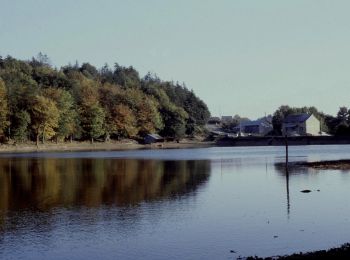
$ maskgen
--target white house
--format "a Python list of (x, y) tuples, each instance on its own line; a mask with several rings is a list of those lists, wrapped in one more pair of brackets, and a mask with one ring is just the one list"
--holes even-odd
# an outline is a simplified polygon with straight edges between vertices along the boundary
[(305, 113), (303, 114), (295, 114), (287, 116), (284, 120), (282, 124), (282, 131), (283, 135), (293, 136), (294, 135), (320, 135), (321, 132), (320, 127), (320, 122), (314, 115)]

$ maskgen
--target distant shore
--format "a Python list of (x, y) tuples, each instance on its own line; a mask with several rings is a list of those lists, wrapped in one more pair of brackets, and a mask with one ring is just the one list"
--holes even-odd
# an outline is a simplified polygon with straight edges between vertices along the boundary
[(118, 150), (126, 150), (149, 149), (165, 149), (188, 148), (195, 148), (210, 147), (216, 144), (213, 142), (205, 142), (199, 141), (185, 140), (178, 142), (166, 142), (150, 144), (140, 144), (132, 140), (125, 140), (121, 141), (99, 142), (95, 141), (94, 143), (88, 142), (61, 142), (57, 143), (53, 142), (47, 142), (38, 146), (33, 142), (20, 143), (16, 144), (0, 144), (0, 153), (11, 153), (34, 152), (49, 152), (72, 151), (95, 151)]
[[(179, 142), (164, 142), (149, 144), (141, 144), (133, 140), (127, 139), (119, 141), (112, 140), (108, 142), (96, 141), (92, 143), (88, 141), (78, 142), (80, 141), (68, 142), (58, 142), (58, 143), (49, 141), (44, 144), (40, 144), (36, 146), (35, 142), (18, 143), (0, 144), (0, 153), (24, 152), (53, 151), (86, 151), (109, 150), (124, 150), (147, 149), (165, 149), (188, 148), (221, 147), (234, 147), (257, 146), (281, 146), (285, 145), (285, 138), (280, 136), (268, 137), (256, 137), (250, 136), (248, 137), (224, 137), (218, 138), (214, 141), (205, 141), (188, 139), (184, 139)], [(299, 136), (297, 137), (288, 137), (288, 143), (290, 146), (299, 145), (335, 145), (350, 144), (350, 137), (318, 136)]]
[[(258, 136), (234, 137), (225, 136), (227, 137), (222, 137), (217, 139), (217, 145), (220, 146), (284, 146), (286, 143), (286, 138), (282, 136), (266, 136), (262, 137)], [(333, 145), (350, 144), (350, 136), (294, 136), (287, 138), (288, 144), (292, 146), (297, 145)]]

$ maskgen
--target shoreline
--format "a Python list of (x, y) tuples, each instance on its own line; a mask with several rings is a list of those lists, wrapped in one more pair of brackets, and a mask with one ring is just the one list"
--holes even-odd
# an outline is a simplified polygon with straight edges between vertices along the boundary
[(285, 146), (287, 141), (289, 146), (310, 145), (345, 145), (350, 144), (350, 136), (295, 136), (286, 138), (282, 136), (256, 136), (236, 137), (232, 137), (227, 136), (219, 138), (216, 141), (219, 146), (281, 146)]
[(153, 149), (173, 149), (202, 148), (215, 146), (215, 142), (188, 141), (188, 140), (177, 143), (178, 142), (168, 142), (149, 144), (140, 144), (136, 142), (131, 140), (125, 141), (96, 142), (93, 143), (87, 142), (66, 142), (58, 143), (48, 142), (45, 144), (41, 144), (37, 147), (34, 142), (30, 143), (16, 144), (0, 144), (0, 154), (9, 153), (19, 153), (42, 152), (49, 152), (90, 151), (107, 151), (130, 150)]
[(320, 250), (302, 253), (302, 252), (289, 255), (274, 256), (268, 257), (263, 257), (253, 256), (237, 258), (237, 259), (256, 260), (294, 260), (313, 259), (311, 260), (318, 259), (350, 259), (350, 244), (348, 243), (341, 245), (340, 247), (336, 247), (325, 250)]
[[(107, 151), (152, 149), (187, 149), (196, 148), (219, 147), (250, 147), (273, 146), (284, 146), (285, 144), (281, 142), (269, 143), (265, 143), (267, 138), (261, 137), (250, 137), (246, 138), (240, 138), (232, 142), (232, 138), (226, 138), (216, 141), (209, 141), (191, 140), (185, 139), (179, 142), (162, 142), (150, 144), (141, 144), (133, 140), (129, 139), (118, 141), (113, 140), (106, 142), (95, 141), (94, 144), (88, 141), (58, 142), (60, 143), (52, 142), (48, 142), (44, 144), (41, 144), (37, 147), (35, 142), (31, 142), (14, 144), (0, 144), (0, 154), (9, 153), (20, 153), (41, 152), (45, 152), (92, 151)], [(311, 145), (345, 145), (350, 144), (350, 138), (348, 143), (343, 142), (317, 143), (309, 143), (297, 142), (289, 139), (288, 141), (290, 146)], [(299, 165), (304, 166), (319, 168), (315, 165)], [(284, 140), (284, 138), (278, 137), (279, 141)]]

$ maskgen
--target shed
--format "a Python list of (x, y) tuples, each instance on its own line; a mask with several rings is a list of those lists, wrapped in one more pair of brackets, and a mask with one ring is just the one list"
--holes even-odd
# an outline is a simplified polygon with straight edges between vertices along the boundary
[(144, 143), (148, 144), (160, 142), (164, 142), (164, 138), (157, 134), (147, 134), (144, 138)]

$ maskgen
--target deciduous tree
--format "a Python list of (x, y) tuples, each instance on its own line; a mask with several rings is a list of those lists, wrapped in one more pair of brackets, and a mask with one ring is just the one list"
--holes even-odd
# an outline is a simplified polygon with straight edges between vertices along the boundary
[(76, 105), (72, 96), (69, 92), (63, 89), (53, 88), (49, 88), (44, 90), (43, 95), (55, 101), (59, 112), (59, 117), (57, 131), (57, 139), (64, 139), (70, 137), (72, 138), (74, 134), (78, 134), (79, 130), (79, 126), (77, 122), (78, 115), (76, 109)]
[(83, 106), (80, 113), (82, 126), (85, 136), (91, 140), (91, 142), (94, 142), (94, 139), (98, 138), (105, 134), (104, 123), (105, 114), (103, 109), (99, 106), (99, 105), (96, 104), (89, 106)]
[(37, 95), (32, 101), (31, 112), (31, 124), (34, 131), (36, 138), (36, 142), (38, 146), (39, 142), (39, 137), (42, 136), (42, 140), (44, 144), (46, 138), (48, 139), (52, 137), (56, 134), (56, 128), (58, 127), (59, 113), (56, 105), (54, 101), (41, 95)]

